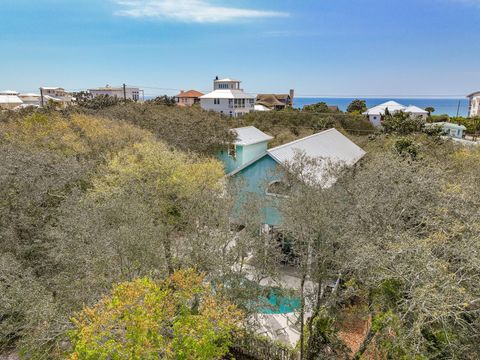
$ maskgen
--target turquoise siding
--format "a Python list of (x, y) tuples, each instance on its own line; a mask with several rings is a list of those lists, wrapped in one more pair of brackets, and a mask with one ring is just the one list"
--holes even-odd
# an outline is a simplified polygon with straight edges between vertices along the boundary
[(276, 180), (281, 180), (283, 176), (281, 169), (276, 161), (274, 161), (267, 153), (265, 156), (239, 172), (232, 177), (232, 180), (239, 181), (242, 187), (238, 196), (237, 204), (240, 208), (242, 203), (252, 195), (256, 195), (264, 206), (262, 210), (263, 214), (263, 222), (269, 225), (276, 226), (280, 225), (282, 221), (280, 213), (277, 208), (277, 203), (282, 199), (274, 196), (266, 195), (266, 190), (269, 183)]
[(218, 154), (218, 158), (223, 162), (225, 168), (225, 172), (228, 174), (264, 153), (266, 152), (268, 145), (268, 141), (259, 143), (245, 146), (236, 145), (236, 159), (228, 155), (228, 151), (222, 151)]
[(447, 135), (448, 135), (455, 138), (459, 138), (459, 139), (463, 138), (463, 129), (457, 126), (454, 126), (445, 124), (443, 127), (443, 129)]

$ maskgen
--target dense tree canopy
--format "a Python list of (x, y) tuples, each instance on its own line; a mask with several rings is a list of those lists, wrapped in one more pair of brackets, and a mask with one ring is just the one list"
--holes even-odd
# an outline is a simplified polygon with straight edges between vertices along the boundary
[(236, 309), (234, 305), (213, 293), (210, 287), (204, 283), (204, 278), (192, 270), (175, 272), (165, 281), (155, 281), (145, 278), (117, 285), (113, 288), (111, 296), (107, 296), (91, 308), (86, 308), (74, 317), (75, 330), (70, 332), (74, 349), (70, 357), (72, 360), (103, 359), (109, 358), (130, 360), (157, 359), (177, 359), (210, 360), (219, 359), (228, 353), (233, 331), (240, 323), (243, 314)]
[[(259, 299), (271, 290), (258, 284), (280, 280), (287, 271), (301, 280), (302, 353), (307, 360), (376, 354), (381, 358), (478, 358), (480, 295), (478, 290), (479, 270), (479, 198), (480, 154), (476, 147), (462, 147), (425, 129), (423, 121), (400, 114), (388, 115), (383, 132), (375, 131), (368, 120), (353, 114), (321, 114), (296, 110), (249, 114), (238, 120), (196, 109), (182, 109), (166, 105), (127, 103), (98, 109), (32, 110), (0, 113), (0, 352), (13, 348), (26, 359), (65, 358), (67, 352), (81, 359), (92, 348), (97, 359), (103, 351), (132, 351), (141, 358), (162, 350), (174, 358), (216, 358), (224, 354), (240, 307), (247, 317), (257, 312)], [(253, 125), (276, 137), (270, 145), (278, 145), (334, 126), (342, 130), (367, 151), (366, 157), (355, 167), (334, 166), (323, 160), (301, 157), (286, 167), (287, 183), (279, 205), (284, 221), (278, 238), (260, 226), (264, 207), (259, 197), (251, 196), (240, 206), (234, 202), (237, 189), (243, 184), (225, 181), (222, 166), (212, 155), (232, 140), (231, 127)], [(356, 349), (345, 349), (342, 320), (354, 311), (367, 327), (367, 334)], [(303, 170), (317, 163), (328, 168), (338, 180), (333, 184), (316, 184)], [(168, 294), (167, 310), (184, 309), (178, 319), (162, 312), (162, 332), (152, 320), (153, 310), (144, 306), (146, 298), (160, 308)], [(125, 333), (111, 332), (128, 323), (136, 341), (126, 342)], [(104, 335), (112, 340), (112, 348), (97, 346)], [(239, 224), (230, 224), (232, 211), (238, 211)], [(204, 313), (198, 300), (207, 299)], [(183, 270), (194, 268), (204, 275)], [(200, 289), (196, 300), (192, 289)], [(134, 303), (136, 312), (125, 305)]]

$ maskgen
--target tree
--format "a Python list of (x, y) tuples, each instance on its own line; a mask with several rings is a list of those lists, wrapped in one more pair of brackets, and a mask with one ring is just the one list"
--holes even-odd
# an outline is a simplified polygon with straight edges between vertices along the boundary
[(312, 112), (323, 113), (327, 113), (331, 112), (328, 106), (325, 102), (317, 102), (319, 103), (304, 106), (303, 110), (305, 111)]
[(394, 133), (400, 135), (406, 135), (417, 132), (422, 132), (425, 127), (425, 121), (421, 117), (413, 116), (410, 114), (399, 111), (392, 114), (386, 112), (384, 119), (382, 123), (382, 128), (385, 133)]
[[(324, 290), (331, 281), (339, 277), (341, 258), (341, 250), (336, 239), (335, 219), (332, 215), (333, 205), (331, 186), (337, 177), (341, 176), (344, 164), (331, 162), (327, 159), (309, 157), (302, 153), (297, 153), (294, 158), (286, 167), (286, 181), (290, 186), (290, 191), (287, 197), (282, 200), (280, 207), (283, 219), (282, 230), (290, 240), (293, 253), (296, 260), (296, 271), (301, 279), (300, 292), (301, 301), (300, 318), (300, 346), (301, 358), (304, 358), (306, 353), (312, 353), (316, 335), (312, 334), (314, 326), (320, 319), (323, 313), (322, 305), (325, 305)], [(304, 288), (308, 279), (315, 284), (318, 290), (314, 293), (309, 294)], [(308, 322), (308, 332), (305, 327), (307, 313), (313, 313)], [(311, 334), (308, 346), (305, 340), (305, 333)], [(329, 341), (336, 344), (335, 334), (331, 334)], [(337, 348), (335, 352), (336, 356), (342, 352), (342, 348)], [(322, 179), (317, 178), (319, 171), (323, 174)]]
[(348, 105), (347, 110), (348, 113), (352, 113), (361, 114), (366, 111), (367, 111), (366, 101), (364, 100), (355, 99)]
[[(478, 358), (478, 348), (473, 345), (480, 334), (479, 329), (478, 305), (480, 294), (475, 283), (479, 274), (478, 259), (470, 255), (479, 251), (477, 223), (472, 223), (474, 217), (478, 217), (477, 200), (473, 200), (478, 190), (472, 190), (472, 178), (464, 172), (466, 164), (457, 165), (451, 176), (446, 176), (439, 162), (445, 158), (438, 153), (420, 161), (408, 162), (398, 157), (379, 153), (374, 156), (350, 177), (346, 177), (335, 186), (340, 206), (335, 214), (340, 227), (337, 234), (342, 234), (338, 239), (349, 261), (344, 263), (342, 273), (348, 274), (350, 284), (343, 289), (345, 295), (360, 294), (366, 290), (367, 307), (373, 320), (366, 342), (375, 339), (378, 348), (392, 358), (411, 357), (455, 357)], [(470, 167), (469, 172), (478, 173), (479, 167)], [(369, 347), (363, 346), (362, 351)]]
[(94, 97), (88, 96), (82, 96), (76, 100), (79, 106), (89, 109), (98, 110), (106, 108), (117, 105), (123, 102), (123, 99), (119, 99), (118, 97), (114, 96), (110, 96), (105, 94), (101, 94)]
[(232, 333), (242, 320), (242, 314), (234, 305), (212, 290), (205, 282), (204, 276), (198, 274), (191, 270), (176, 271), (165, 281), (157, 281), (147, 278), (139, 279), (114, 286), (111, 295), (105, 297), (91, 308), (86, 308), (71, 319), (76, 327), (70, 334), (74, 348), (69, 358), (76, 360), (99, 358), (132, 359), (190, 359), (201, 360), (220, 359), (228, 353), (232, 338)]
[(429, 117), (430, 115), (431, 117), (431, 114), (435, 112), (435, 108), (433, 107), (428, 107), (424, 109), (428, 112)]

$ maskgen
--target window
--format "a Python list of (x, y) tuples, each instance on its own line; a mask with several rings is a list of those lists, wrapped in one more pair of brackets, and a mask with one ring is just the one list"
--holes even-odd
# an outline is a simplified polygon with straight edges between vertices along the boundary
[(290, 194), (291, 187), (290, 185), (284, 182), (279, 180), (276, 180), (269, 183), (266, 190), (266, 194), (271, 196), (284, 197), (288, 197), (289, 192)]
[(228, 155), (234, 159), (236, 159), (236, 145), (234, 144), (229, 144), (228, 151)]
[(215, 97), (214, 102), (215, 105), (219, 105), (220, 103), (220, 99), (216, 98)]

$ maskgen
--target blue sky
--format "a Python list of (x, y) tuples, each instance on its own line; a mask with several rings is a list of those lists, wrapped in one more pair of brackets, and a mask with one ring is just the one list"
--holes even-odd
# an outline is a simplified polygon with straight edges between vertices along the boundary
[(284, 92), (293, 87), (298, 95), (341, 96), (374, 96), (462, 95), (480, 89), (480, 0), (169, 0), (2, 0), (0, 11), (0, 89), (13, 89), (19, 91), (34, 91), (40, 86), (62, 86), (71, 90), (124, 83), (146, 87), (146, 94), (176, 93), (176, 89), (210, 90), (214, 75), (233, 77), (242, 80), (244, 89), (251, 92)]

